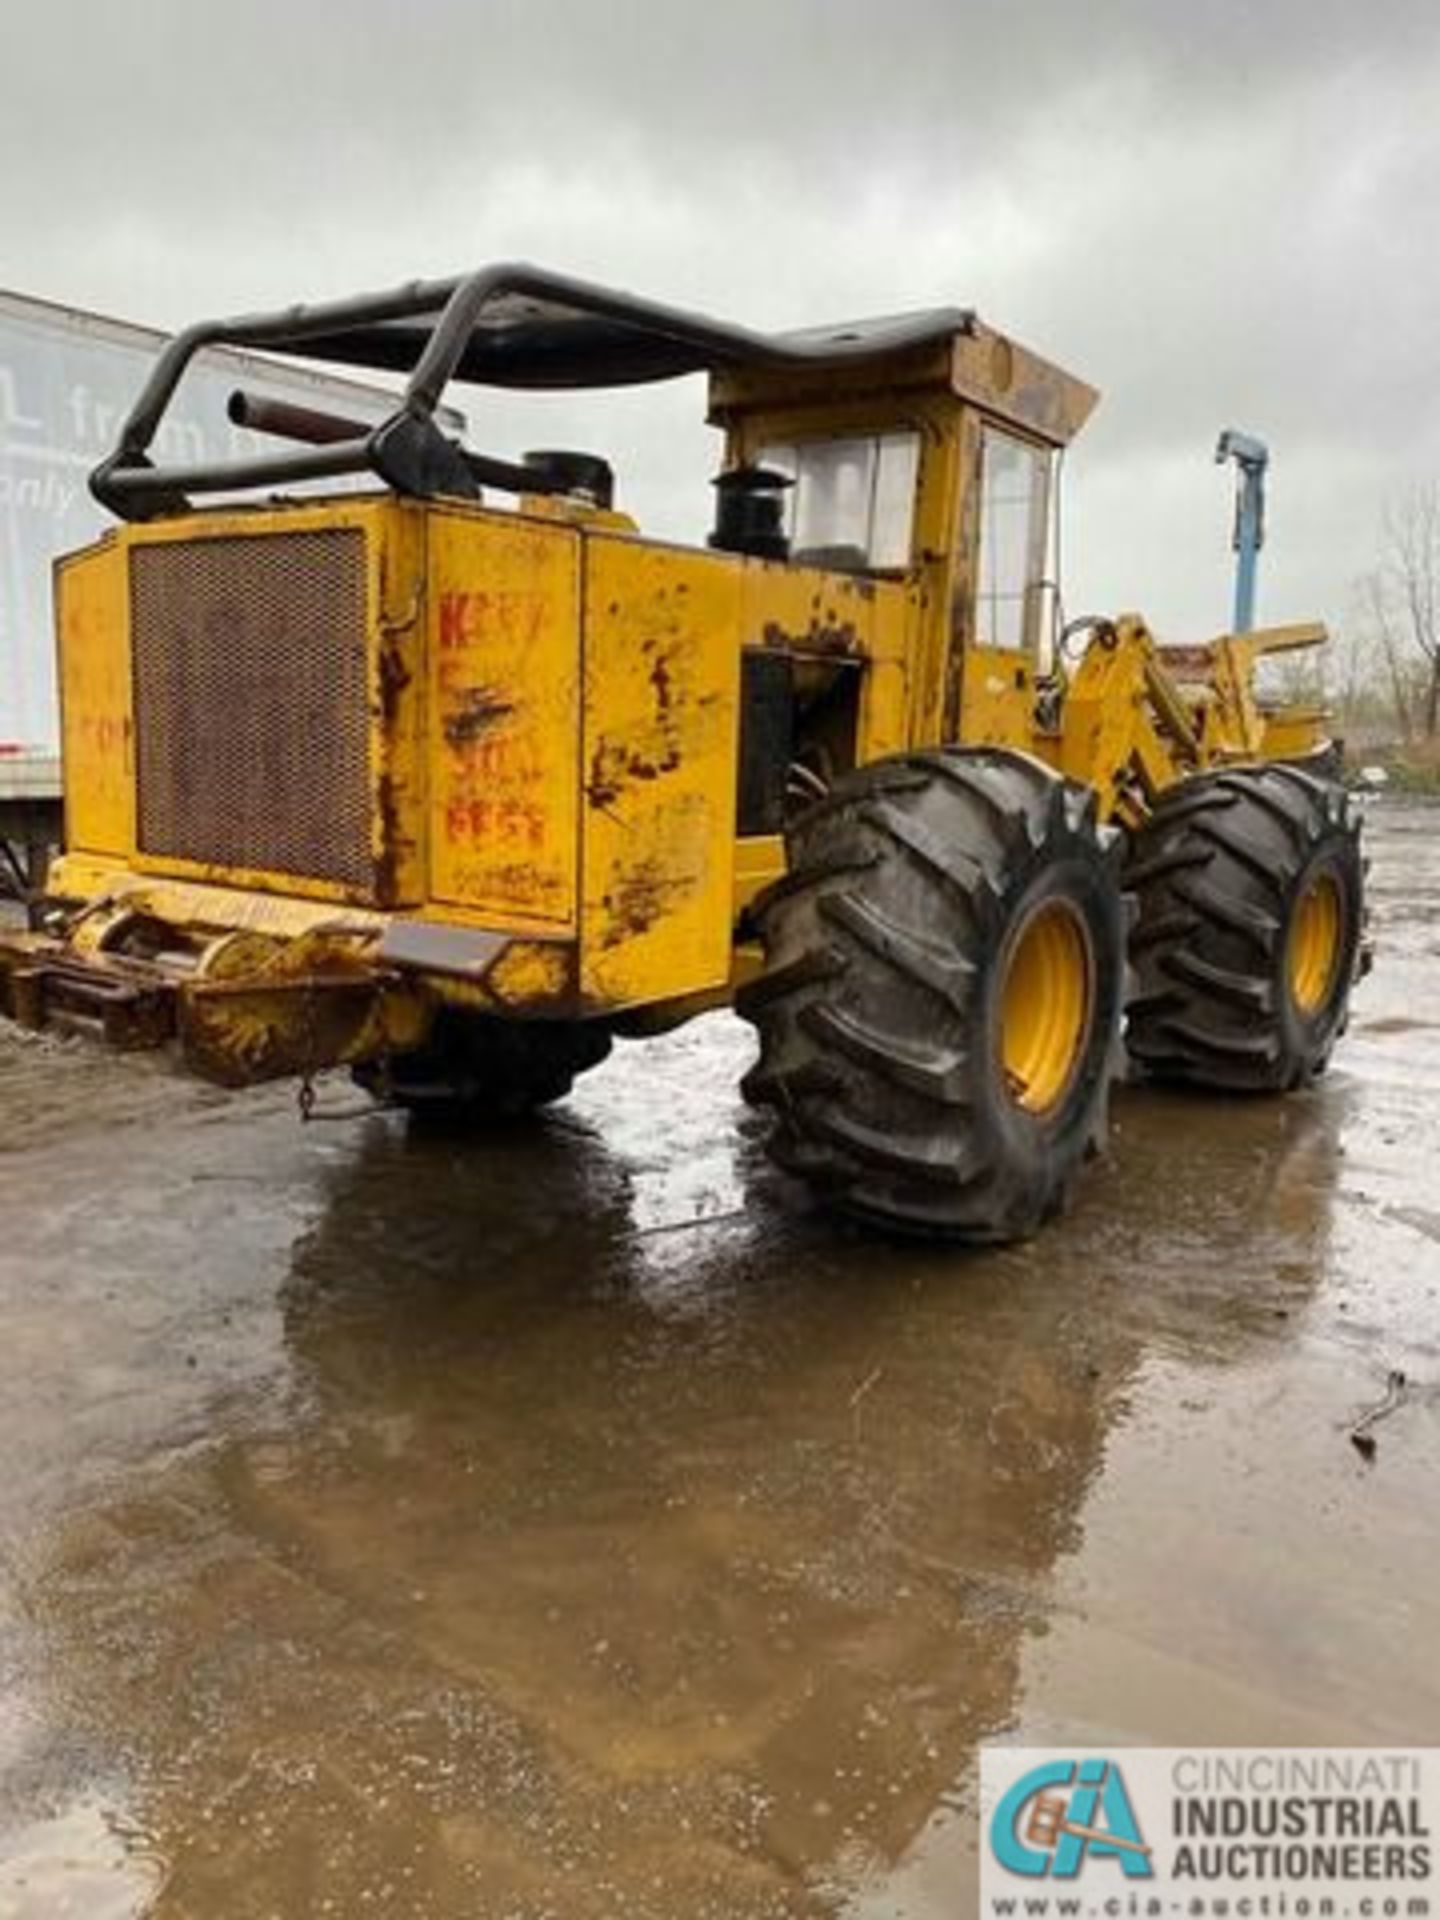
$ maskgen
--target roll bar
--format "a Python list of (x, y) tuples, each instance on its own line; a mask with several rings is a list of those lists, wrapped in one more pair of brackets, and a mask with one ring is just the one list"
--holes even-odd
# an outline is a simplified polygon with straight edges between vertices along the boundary
[[(974, 317), (955, 308), (832, 329), (767, 336), (520, 263), (500, 263), (457, 279), (411, 282), (390, 292), (195, 325), (177, 334), (164, 348), (122, 428), (118, 445), (90, 476), (93, 496), (123, 520), (140, 521), (189, 510), (189, 495), (372, 472), (404, 496), (477, 498), (482, 484), (518, 492), (566, 492), (566, 476), (469, 452), (443, 432), (434, 415), (452, 378), (524, 387), (568, 387), (625, 384), (746, 363), (854, 363), (969, 329)], [(182, 467), (158, 468), (149, 457), (155, 435), (190, 361), (203, 349), (221, 344), (408, 374), (408, 383), (393, 412), (374, 428), (296, 407), (287, 425), (261, 427), (310, 442), (302, 449)]]

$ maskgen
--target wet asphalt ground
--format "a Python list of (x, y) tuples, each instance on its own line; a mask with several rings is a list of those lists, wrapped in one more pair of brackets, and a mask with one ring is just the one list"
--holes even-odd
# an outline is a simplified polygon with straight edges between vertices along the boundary
[[(766, 1167), (736, 1089), (750, 1039), (727, 1017), (619, 1053), (543, 1124), (470, 1141), (414, 1135), (334, 1082), (306, 1128), (285, 1088), (230, 1097), (178, 1080), (164, 1062), (9, 1036), (0, 1063), (0, 1920), (299, 1920), (314, 1915), (581, 1920), (618, 1915), (940, 1920), (975, 1910), (977, 1744), (1440, 1742), (1440, 809), (1385, 802), (1368, 826), (1379, 959), (1325, 1084), (1284, 1102), (1119, 1094), (1109, 1160), (1092, 1169), (1071, 1217), (1022, 1249), (970, 1255), (888, 1246), (817, 1218)], [(1405, 1375), (1367, 1459), (1348, 1432)]]

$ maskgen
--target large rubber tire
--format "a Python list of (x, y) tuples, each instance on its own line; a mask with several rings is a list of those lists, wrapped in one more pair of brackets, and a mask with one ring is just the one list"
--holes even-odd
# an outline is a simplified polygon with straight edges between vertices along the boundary
[[(769, 1149), (777, 1163), (848, 1214), (894, 1230), (985, 1243), (1021, 1239), (1063, 1206), (1076, 1169), (1102, 1144), (1123, 991), (1124, 933), (1119, 883), (1120, 836), (1098, 828), (1094, 796), (1027, 756), (998, 749), (950, 749), (878, 761), (844, 777), (827, 798), (795, 820), (787, 832), (788, 874), (757, 901), (753, 914), (764, 946), (765, 970), (737, 995), (737, 1008), (759, 1031), (761, 1056), (742, 1088), (748, 1100), (775, 1110)], [(1043, 1110), (1030, 1110), (1006, 1073), (1003, 1022), (1011, 958), (1044, 909), (1072, 929), (1083, 954), (1084, 1002), (1067, 1076)]]
[[(1324, 1070), (1344, 1023), (1361, 952), (1364, 914), (1360, 819), (1344, 788), (1281, 763), (1197, 775), (1166, 791), (1132, 845), (1125, 882), (1139, 902), (1130, 947), (1135, 986), (1128, 1011), (1127, 1046), (1133, 1062), (1154, 1078), (1243, 1092), (1274, 1092), (1302, 1086)], [(1327, 891), (1337, 910), (1332, 971), (1305, 1005), (1297, 994), (1292, 947), (1306, 902)]]
[(611, 1050), (612, 1038), (603, 1026), (585, 1021), (524, 1022), (445, 1009), (439, 1014), (426, 1047), (416, 1052), (355, 1068), (356, 1082), (389, 1103), (445, 1122), (478, 1123), (516, 1118), (565, 1097), (579, 1073), (600, 1063)]

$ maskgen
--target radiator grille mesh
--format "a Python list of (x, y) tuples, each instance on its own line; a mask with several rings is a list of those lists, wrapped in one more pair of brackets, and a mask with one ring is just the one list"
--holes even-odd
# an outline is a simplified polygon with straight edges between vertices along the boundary
[(130, 580), (140, 849), (148, 854), (235, 868), (264, 869), (367, 889), (374, 886), (368, 741), (364, 534), (357, 528), (138, 545), (132, 552)]

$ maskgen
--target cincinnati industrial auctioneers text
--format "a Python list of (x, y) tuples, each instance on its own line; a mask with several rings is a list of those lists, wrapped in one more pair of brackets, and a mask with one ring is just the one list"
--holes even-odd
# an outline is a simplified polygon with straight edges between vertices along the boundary
[(1174, 1852), (1170, 1866), (1173, 1878), (1302, 1881), (1423, 1880), (1433, 1872), (1432, 1835), (1421, 1793), (1421, 1764), (1409, 1755), (1321, 1755), (1256, 1752), (1252, 1754), (1186, 1754), (1172, 1768)]

